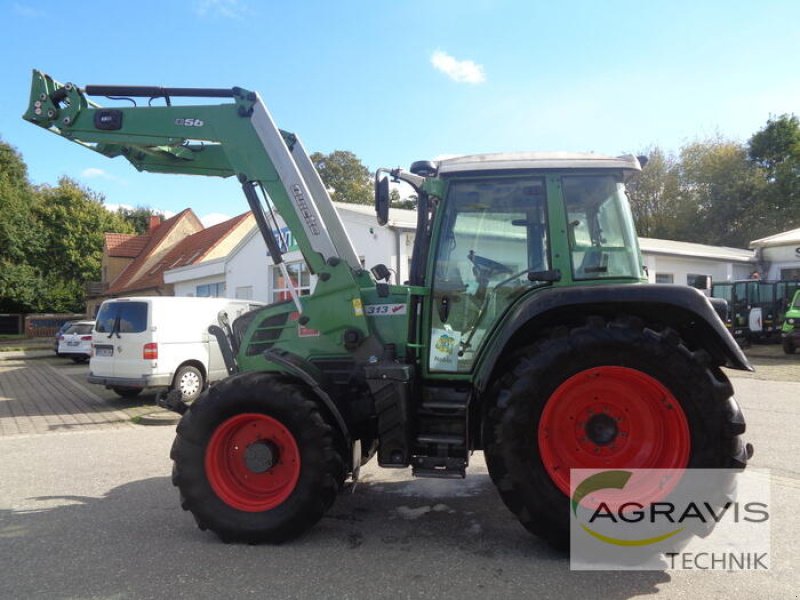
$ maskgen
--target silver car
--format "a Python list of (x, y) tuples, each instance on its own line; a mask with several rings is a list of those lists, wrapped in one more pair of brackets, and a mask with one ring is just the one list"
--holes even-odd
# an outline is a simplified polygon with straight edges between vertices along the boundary
[(95, 323), (94, 321), (77, 321), (71, 325), (59, 338), (58, 348), (57, 352), (59, 356), (65, 356), (71, 358), (74, 362), (79, 363), (85, 362), (90, 359), (92, 351), (92, 333)]

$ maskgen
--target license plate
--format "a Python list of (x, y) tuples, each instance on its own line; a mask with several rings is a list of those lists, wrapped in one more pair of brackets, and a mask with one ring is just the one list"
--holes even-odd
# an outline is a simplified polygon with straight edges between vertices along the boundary
[(71, 347), (74, 347), (79, 345), (79, 342), (75, 341), (71, 341), (67, 342), (67, 345)]
[(113, 347), (109, 346), (102, 347), (95, 347), (95, 356), (100, 357), (109, 357), (113, 356)]

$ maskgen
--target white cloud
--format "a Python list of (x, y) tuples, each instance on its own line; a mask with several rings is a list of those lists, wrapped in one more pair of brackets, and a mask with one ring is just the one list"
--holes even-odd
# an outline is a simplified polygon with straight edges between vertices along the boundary
[(40, 18), (46, 16), (45, 12), (35, 7), (26, 4), (18, 3), (14, 3), (12, 6), (13, 11), (18, 15), (27, 18)]
[(96, 179), (100, 179), (122, 184), (126, 184), (125, 180), (115, 176), (102, 169), (96, 168), (86, 168), (81, 172), (80, 177), (87, 180)]
[(200, 0), (196, 3), (195, 12), (201, 17), (222, 17), (232, 19), (241, 19), (250, 13), (248, 7), (239, 0)]
[(209, 227), (223, 222), (232, 218), (231, 216), (220, 213), (210, 213), (200, 218), (200, 220), (205, 227)]
[(115, 212), (120, 209), (131, 210), (135, 209), (132, 206), (125, 204), (104, 203), (105, 208), (111, 212)]
[(431, 56), (430, 61), (434, 68), (448, 76), (452, 80), (460, 83), (479, 84), (485, 82), (486, 79), (483, 66), (480, 65), (470, 60), (459, 60), (441, 50), (437, 50)]

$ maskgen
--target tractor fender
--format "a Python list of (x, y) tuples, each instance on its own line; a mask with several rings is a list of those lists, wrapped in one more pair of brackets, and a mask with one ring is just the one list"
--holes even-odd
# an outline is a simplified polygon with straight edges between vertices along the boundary
[[(324, 389), (325, 377), (315, 366), (298, 355), (282, 350), (268, 349), (262, 353), (266, 360), (281, 367), (284, 372), (302, 381), (316, 394), (323, 409), (331, 418), (331, 423), (339, 432), (345, 445), (345, 452), (343, 458), (346, 462), (350, 461), (349, 469), (356, 473), (361, 463), (350, 456), (355, 456), (354, 446), (350, 432), (345, 420), (331, 397)], [(360, 457), (360, 447), (358, 451)]]
[(506, 314), (482, 355), (476, 368), (475, 384), (479, 391), (484, 391), (489, 384), (494, 371), (505, 350), (522, 346), (545, 330), (558, 325), (571, 325), (590, 315), (606, 316), (612, 318), (623, 315), (638, 317), (651, 326), (669, 327), (676, 330), (687, 343), (694, 347), (705, 349), (718, 364), (736, 369), (754, 371), (749, 361), (726, 328), (710, 300), (698, 290), (688, 286), (653, 284), (635, 285), (605, 285), (543, 289), (525, 296)]

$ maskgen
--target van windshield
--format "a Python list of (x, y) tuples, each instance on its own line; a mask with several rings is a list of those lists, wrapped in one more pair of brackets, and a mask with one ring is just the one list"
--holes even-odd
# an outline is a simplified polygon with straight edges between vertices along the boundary
[(148, 304), (144, 302), (110, 302), (102, 305), (97, 317), (95, 330), (99, 333), (108, 333), (112, 332), (123, 333), (139, 333), (145, 331), (147, 327), (147, 310)]

